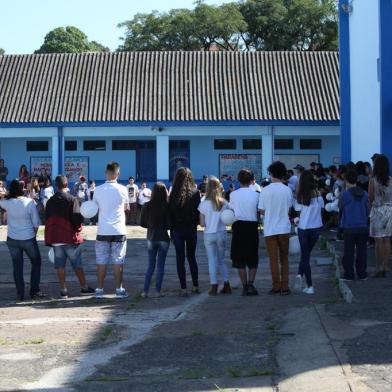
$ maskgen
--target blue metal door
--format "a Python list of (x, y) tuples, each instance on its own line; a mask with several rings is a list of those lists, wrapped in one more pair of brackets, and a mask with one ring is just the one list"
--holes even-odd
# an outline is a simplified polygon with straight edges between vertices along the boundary
[(170, 180), (173, 180), (177, 169), (180, 167), (186, 167), (190, 168), (190, 144), (189, 140), (170, 140), (169, 145), (169, 172)]
[(156, 181), (156, 141), (138, 141), (136, 151), (136, 176), (137, 181)]

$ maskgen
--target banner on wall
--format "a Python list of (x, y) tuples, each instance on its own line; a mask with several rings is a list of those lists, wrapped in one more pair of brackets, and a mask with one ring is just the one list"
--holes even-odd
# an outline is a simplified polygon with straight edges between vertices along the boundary
[(78, 181), (80, 176), (85, 176), (87, 180), (89, 176), (89, 157), (66, 157), (64, 163), (64, 173), (70, 183)]
[(261, 154), (219, 154), (219, 166), (220, 178), (223, 175), (229, 176), (236, 180), (237, 175), (240, 170), (245, 168), (251, 170), (254, 174), (257, 179), (260, 179), (262, 175), (262, 159)]
[(30, 174), (33, 176), (38, 176), (42, 175), (51, 177), (52, 173), (52, 159), (49, 155), (45, 157), (31, 157), (30, 160)]

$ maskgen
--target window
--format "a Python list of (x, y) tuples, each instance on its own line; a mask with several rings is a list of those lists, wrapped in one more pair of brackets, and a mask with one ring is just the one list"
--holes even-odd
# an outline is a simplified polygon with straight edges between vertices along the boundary
[(75, 140), (66, 140), (65, 143), (65, 151), (77, 151), (77, 141)]
[(106, 141), (104, 140), (86, 140), (83, 142), (84, 150), (87, 151), (99, 151), (106, 150)]
[(136, 141), (132, 140), (113, 140), (112, 143), (112, 150), (136, 150)]
[(235, 149), (236, 149), (236, 140), (234, 139), (215, 139), (214, 142), (214, 149), (216, 150)]
[(300, 139), (300, 147), (301, 149), (310, 150), (317, 150), (322, 148), (322, 143), (321, 139)]
[(29, 151), (48, 151), (49, 147), (49, 142), (47, 141), (26, 141), (26, 150)]
[(189, 141), (187, 140), (170, 140), (169, 143), (169, 147), (172, 149), (184, 149), (189, 148)]
[(262, 147), (262, 143), (261, 139), (243, 139), (243, 149), (246, 150), (260, 150)]
[(274, 148), (278, 150), (288, 150), (293, 149), (294, 143), (293, 144), (293, 139), (275, 139), (274, 142)]

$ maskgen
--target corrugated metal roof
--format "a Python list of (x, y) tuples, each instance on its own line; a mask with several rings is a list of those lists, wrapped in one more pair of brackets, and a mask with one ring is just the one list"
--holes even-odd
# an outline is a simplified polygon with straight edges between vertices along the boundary
[(102, 122), (125, 121), (180, 121), (265, 120), (332, 121), (339, 120), (339, 83), (338, 54), (333, 52), (122, 52), (113, 53), (5, 55), (0, 57), (0, 123)]

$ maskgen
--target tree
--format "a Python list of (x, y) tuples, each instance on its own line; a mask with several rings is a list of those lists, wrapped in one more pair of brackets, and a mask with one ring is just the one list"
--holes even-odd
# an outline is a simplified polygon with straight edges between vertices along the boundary
[(106, 52), (110, 50), (95, 41), (89, 42), (87, 36), (79, 29), (73, 26), (68, 26), (66, 27), (58, 27), (48, 33), (45, 37), (43, 45), (39, 49), (34, 52), (37, 53), (70, 53), (93, 52)]
[(244, 35), (244, 41), (248, 49), (263, 50), (337, 50), (337, 7), (336, 0), (244, 0), (241, 4), (240, 9), (248, 26), (247, 34)]
[(160, 13), (156, 11), (146, 14), (136, 14), (132, 20), (121, 23), (117, 26), (126, 28), (125, 36), (119, 50), (154, 50), (198, 50), (202, 49), (209, 50), (214, 44), (225, 50), (231, 50), (237, 47), (241, 31), (246, 31), (246, 24), (237, 4), (232, 3), (219, 6), (209, 6), (199, 1), (194, 10), (182, 9), (174, 9), (166, 13)]
[(5, 53), (4, 49), (0, 48), (0, 55), (4, 55)]

